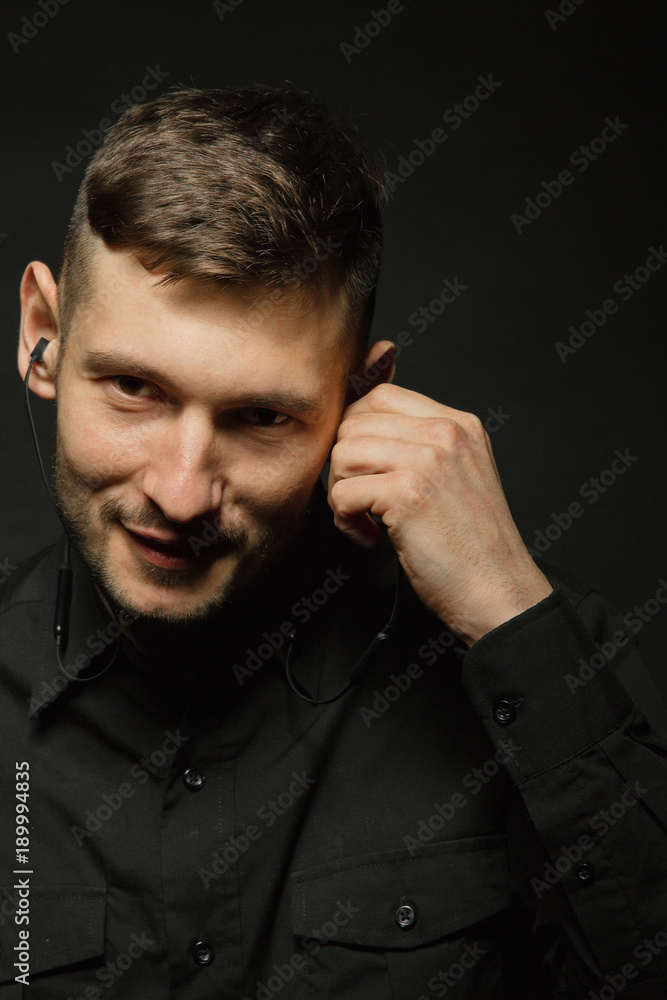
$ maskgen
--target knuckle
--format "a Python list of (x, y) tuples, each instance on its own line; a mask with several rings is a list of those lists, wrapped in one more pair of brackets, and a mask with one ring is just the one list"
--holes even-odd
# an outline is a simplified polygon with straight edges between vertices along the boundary
[(331, 449), (330, 456), (330, 461), (332, 465), (339, 460), (345, 443), (343, 438), (339, 434), (338, 438), (334, 443)]
[(478, 440), (483, 440), (486, 435), (486, 431), (482, 421), (476, 414), (469, 414), (467, 423), (471, 434)]
[(339, 510), (342, 505), (342, 501), (345, 488), (345, 479), (338, 479), (332, 486), (330, 490), (330, 498), (333, 505)]
[(382, 383), (369, 391), (368, 396), (369, 400), (372, 400), (372, 404), (380, 408), (385, 407), (391, 407), (397, 398), (398, 391), (398, 387), (390, 383)]
[(344, 438), (358, 434), (362, 425), (362, 414), (354, 413), (346, 417), (339, 426), (338, 431), (338, 441)]
[(432, 491), (429, 480), (422, 474), (412, 469), (404, 471), (401, 475), (401, 491), (405, 504), (411, 508), (420, 508), (427, 504), (430, 498)]
[(331, 452), (331, 464), (339, 473), (351, 467), (353, 463), (355, 455), (357, 454), (356, 439), (348, 437), (343, 439), (339, 439), (334, 445)]
[(461, 443), (465, 439), (465, 434), (460, 424), (448, 417), (443, 417), (434, 419), (433, 437), (436, 444), (448, 450), (452, 449)]

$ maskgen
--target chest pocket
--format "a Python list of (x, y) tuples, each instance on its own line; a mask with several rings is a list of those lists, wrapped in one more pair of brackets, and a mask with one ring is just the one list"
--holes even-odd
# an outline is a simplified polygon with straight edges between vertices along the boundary
[[(40, 886), (30, 885), (28, 921), (16, 925), (15, 916), (18, 905), (20, 913), (27, 912), (14, 886), (0, 888), (1, 905), (0, 942), (0, 1000), (19, 1000), (23, 995), (33, 1000), (59, 1000), (70, 995), (77, 996), (80, 982), (82, 990), (90, 980), (90, 968), (99, 966), (104, 952), (104, 929), (106, 898), (106, 888), (62, 885)], [(22, 959), (27, 959), (29, 985), (25, 986), (15, 979), (25, 971)], [(28, 935), (26, 949), (24, 936), (27, 929)]]
[(498, 835), (463, 839), (427, 845), (422, 848), (361, 856), (292, 873), (292, 919), (298, 952), (291, 959), (301, 991), (292, 991), (295, 998), (362, 1000), (432, 1000), (441, 996), (458, 1000), (500, 1000), (503, 996), (501, 947), (493, 929), (493, 917), (509, 907), (511, 895), (506, 836)]

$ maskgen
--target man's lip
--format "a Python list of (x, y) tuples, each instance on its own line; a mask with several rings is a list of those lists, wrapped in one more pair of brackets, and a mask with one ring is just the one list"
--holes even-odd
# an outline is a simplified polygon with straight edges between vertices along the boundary
[(186, 540), (179, 536), (166, 536), (148, 533), (136, 530), (123, 525), (127, 531), (149, 544), (157, 543), (156, 544), (192, 554), (192, 548)]
[(198, 554), (179, 538), (179, 545), (164, 542), (151, 535), (135, 532), (123, 525), (136, 553), (148, 562), (160, 568), (175, 571), (202, 569), (215, 559), (220, 551), (212, 548)]

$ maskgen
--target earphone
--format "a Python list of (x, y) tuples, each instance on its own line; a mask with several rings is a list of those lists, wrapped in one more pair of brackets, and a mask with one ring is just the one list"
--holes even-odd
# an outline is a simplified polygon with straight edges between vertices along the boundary
[[(375, 636), (349, 673), (347, 681), (337, 693), (327, 698), (314, 699), (292, 675), (291, 661), (296, 631), (291, 632), (285, 663), (286, 680), (291, 688), (299, 697), (313, 705), (326, 705), (338, 700), (356, 684), (363, 669), (378, 646), (391, 635), (398, 612), (401, 582), (403, 573), (399, 562), (392, 611), (386, 624)], [(75, 677), (67, 672), (61, 661), (61, 651), (67, 643), (72, 586), (71, 551), (69, 535), (65, 530), (65, 548), (63, 562), (58, 575), (53, 631), (57, 663), (62, 673), (72, 681), (92, 680), (108, 670), (115, 661), (120, 645), (120, 635), (116, 639), (115, 648), (110, 661), (100, 672), (85, 678)], [(47, 477), (40, 451), (36, 430), (31, 412), (29, 382), (31, 372), (35, 363), (43, 363), (43, 356), (50, 343), (48, 339), (42, 337), (32, 351), (24, 382), (26, 409), (42, 476), (49, 496), (56, 512), (60, 516), (57, 504)]]
[(350, 672), (346, 682), (338, 692), (332, 696), (322, 699), (314, 699), (292, 675), (291, 660), (294, 645), (295, 631), (290, 634), (285, 664), (286, 679), (294, 692), (304, 700), (314, 705), (325, 705), (336, 701), (350, 690), (357, 682), (362, 670), (380, 643), (391, 637), (398, 612), (401, 581), (403, 572), (399, 562), (392, 610), (386, 625), (375, 636)]
[[(117, 637), (112, 657), (102, 670), (95, 674), (84, 678), (74, 676), (67, 671), (62, 663), (61, 652), (67, 645), (72, 586), (71, 551), (69, 535), (65, 530), (65, 541), (63, 561), (58, 574), (53, 630), (57, 663), (60, 670), (69, 680), (82, 682), (92, 680), (108, 670), (115, 661), (120, 645), (120, 636)], [(31, 411), (29, 383), (31, 371), (35, 363), (43, 363), (43, 355), (50, 342), (47, 338), (41, 338), (32, 351), (24, 382), (26, 408), (33, 439), (42, 476), (50, 499), (58, 516), (60, 517), (58, 507), (46, 474), (40, 451), (36, 430)]]

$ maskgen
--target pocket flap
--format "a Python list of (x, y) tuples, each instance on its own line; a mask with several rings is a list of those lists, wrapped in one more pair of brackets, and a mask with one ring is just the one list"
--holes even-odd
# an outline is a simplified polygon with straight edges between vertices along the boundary
[[(6, 917), (9, 905), (3, 905), (4, 922), (0, 928), (0, 983), (12, 982), (21, 971), (15, 964), (22, 955), (15, 947), (25, 942), (18, 936), (20, 931), (28, 931), (27, 946), (29, 976), (103, 955), (106, 896), (106, 888), (65, 885), (31, 886), (29, 898), (29, 923), (16, 924), (13, 911)], [(7, 904), (12, 897), (18, 902), (18, 890), (14, 886), (0, 889), (0, 893)]]
[(505, 834), (456, 840), (427, 845), (417, 851), (400, 850), (378, 854), (366, 854), (292, 873), (292, 913), (294, 934), (332, 939), (344, 943), (381, 948), (404, 949), (427, 943), (465, 928), (502, 910), (510, 903), (511, 890)]

